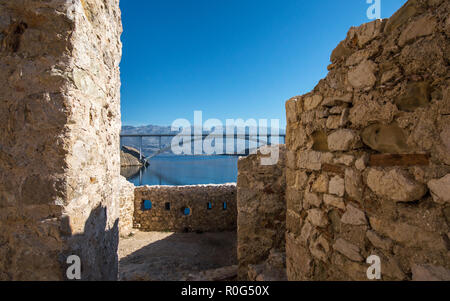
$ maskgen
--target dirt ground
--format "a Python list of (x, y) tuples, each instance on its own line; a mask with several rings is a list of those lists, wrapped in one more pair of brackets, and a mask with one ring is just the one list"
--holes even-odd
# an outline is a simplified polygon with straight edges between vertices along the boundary
[(176, 281), (188, 279), (190, 274), (194, 274), (203, 271), (232, 266), (237, 264), (236, 246), (236, 232), (210, 233), (205, 233), (199, 234), (195, 233), (145, 232), (136, 232), (133, 236), (126, 238), (121, 238), (119, 245), (119, 278), (123, 281)]

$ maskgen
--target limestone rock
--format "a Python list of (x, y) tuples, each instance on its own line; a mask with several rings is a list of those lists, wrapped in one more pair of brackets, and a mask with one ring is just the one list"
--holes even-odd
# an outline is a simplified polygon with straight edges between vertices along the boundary
[(322, 164), (331, 162), (333, 158), (333, 154), (329, 153), (325, 153), (314, 151), (300, 151), (299, 154), (298, 163), (298, 167), (301, 168), (311, 170), (320, 170), (322, 166)]
[(363, 196), (363, 185), (362, 178), (359, 172), (356, 172), (355, 170), (348, 168), (345, 172), (345, 190), (348, 196), (352, 199), (356, 201), (361, 201), (361, 200)]
[(305, 98), (304, 105), (305, 110), (308, 111), (312, 110), (318, 107), (322, 101), (323, 99), (324, 98), (320, 95), (312, 95), (314, 96), (307, 97)]
[(360, 64), (363, 61), (368, 59), (370, 55), (370, 53), (368, 50), (364, 49), (365, 50), (361, 50), (354, 53), (348, 58), (346, 62), (346, 66), (352, 66)]
[(286, 107), (287, 119), (288, 123), (294, 123), (298, 121), (298, 113), (300, 112), (297, 112), (297, 98), (292, 98), (286, 102)]
[(449, 174), (444, 177), (440, 179), (436, 180), (432, 180), (428, 182), (428, 186), (430, 190), (433, 197), (433, 200), (437, 203), (443, 204), (448, 203), (450, 202), (450, 174)]
[(309, 210), (308, 211), (307, 220), (313, 225), (317, 227), (324, 227), (328, 225), (328, 223), (329, 223), (322, 210), (318, 209), (311, 209)]
[(300, 233), (300, 240), (306, 245), (308, 241), (308, 240), (313, 232), (313, 225), (308, 221), (306, 221), (303, 226)]
[(366, 61), (361, 62), (358, 66), (349, 70), (348, 75), (348, 79), (350, 84), (355, 88), (359, 89), (368, 88), (372, 88), (376, 82), (376, 78), (375, 73), (377, 68), (376, 64), (369, 60), (364, 60)]
[(398, 110), (395, 105), (389, 102), (385, 104), (381, 104), (377, 101), (363, 98), (356, 100), (354, 107), (350, 109), (349, 119), (352, 124), (362, 126), (367, 126), (371, 123), (376, 122), (390, 123), (393, 119)]
[(377, 233), (371, 230), (370, 230), (368, 231), (367, 231), (366, 235), (370, 242), (377, 248), (379, 248), (385, 250), (389, 250), (391, 249), (393, 244), (391, 240), (389, 239), (380, 237)]
[(330, 246), (328, 240), (323, 236), (325, 235), (320, 235), (316, 240), (311, 243), (309, 248), (312, 255), (318, 259), (324, 262), (326, 262), (328, 258), (328, 255), (330, 250)]
[[(338, 96), (328, 97), (324, 99), (323, 103), (322, 101), (322, 106), (331, 107), (342, 104), (352, 103), (353, 95), (351, 94), (344, 94), (346, 95)], [(335, 107), (336, 108), (332, 108), (332, 110), (337, 108)]]
[(373, 149), (383, 153), (391, 153), (395, 154), (407, 152), (409, 149), (406, 142), (406, 138), (404, 133), (402, 129), (396, 124), (387, 125), (379, 124), (374, 124), (364, 129), (361, 135), (364, 143), (365, 144)]
[(353, 51), (346, 45), (345, 41), (342, 41), (333, 51), (330, 58), (330, 61), (334, 63), (335, 62), (342, 58), (348, 57)]
[(329, 193), (336, 196), (343, 197), (345, 193), (345, 180), (342, 178), (338, 176), (336, 176), (332, 178), (329, 183)]
[(327, 176), (323, 174), (321, 174), (315, 181), (312, 186), (312, 191), (320, 193), (326, 193), (328, 192), (329, 184), (329, 180)]
[(430, 101), (430, 90), (428, 82), (412, 82), (407, 84), (405, 92), (397, 97), (395, 100), (395, 103), (400, 110), (409, 112), (413, 112), (416, 108), (424, 107), (428, 105)]
[(325, 205), (335, 207), (339, 209), (345, 210), (345, 204), (343, 198), (342, 198), (327, 194), (326, 193), (323, 197), (323, 202), (324, 200)]
[(393, 279), (396, 281), (402, 281), (406, 280), (406, 276), (405, 274), (400, 267), (398, 261), (394, 258), (389, 258), (382, 263), (382, 275), (384, 275)]
[(406, 28), (402, 33), (399, 39), (399, 45), (402, 47), (407, 43), (416, 39), (424, 36), (431, 35), (434, 31), (436, 27), (436, 21), (434, 17), (428, 16), (424, 16), (409, 24)]
[(357, 37), (358, 45), (360, 48), (370, 42), (374, 39), (381, 35), (382, 30), (383, 26), (383, 21), (379, 20), (376, 20), (371, 22), (367, 23), (355, 28), (350, 29), (350, 34), (351, 36), (353, 32)]
[(437, 266), (429, 265), (413, 265), (412, 268), (412, 275), (413, 273), (412, 280), (415, 281), (450, 281), (450, 270), (446, 269), (447, 268)]
[(390, 220), (382, 219), (374, 217), (369, 217), (370, 223), (373, 230), (391, 239), (404, 245), (409, 248), (427, 248), (430, 252), (439, 251), (447, 251), (446, 244), (441, 234), (435, 232), (427, 231), (422, 228), (402, 222), (397, 222)]
[(334, 162), (336, 164), (342, 164), (347, 166), (351, 166), (354, 162), (355, 161), (355, 157), (351, 155), (342, 155), (335, 159)]
[(347, 151), (351, 149), (355, 148), (359, 146), (360, 139), (358, 135), (353, 131), (348, 129), (343, 129), (335, 132), (328, 136), (328, 145), (330, 150), (333, 151)]
[(399, 78), (401, 77), (401, 72), (399, 68), (398, 67), (394, 67), (393, 69), (388, 70), (384, 72), (383, 73), (381, 77), (381, 84), (385, 84), (390, 81), (394, 81)]
[(328, 117), (326, 126), (327, 126), (328, 129), (338, 129), (341, 125), (341, 117), (339, 116), (334, 115), (329, 117)]
[(322, 198), (318, 195), (314, 193), (306, 192), (305, 191), (304, 202), (303, 206), (304, 208), (319, 207), (322, 203)]
[(369, 158), (370, 157), (366, 154), (357, 159), (355, 163), (355, 167), (360, 171), (361, 171), (365, 170), (368, 164)]
[(342, 217), (341, 222), (345, 224), (348, 224), (357, 226), (361, 225), (365, 225), (367, 224), (367, 220), (365, 214), (360, 210), (351, 205), (347, 205), (346, 211)]
[(360, 262), (364, 260), (360, 253), (360, 249), (356, 246), (341, 238), (339, 238), (335, 243), (332, 248), (348, 258), (353, 261)]
[(387, 34), (389, 34), (397, 29), (407, 22), (410, 18), (414, 16), (420, 12), (420, 8), (418, 2), (419, 1), (408, 1), (405, 5), (396, 12), (388, 21), (385, 27), (384, 32)]
[(412, 202), (421, 199), (427, 191), (425, 185), (417, 182), (404, 172), (398, 169), (393, 169), (387, 172), (371, 169), (368, 174), (367, 179), (367, 184), (374, 193), (384, 198), (389, 199), (395, 202)]

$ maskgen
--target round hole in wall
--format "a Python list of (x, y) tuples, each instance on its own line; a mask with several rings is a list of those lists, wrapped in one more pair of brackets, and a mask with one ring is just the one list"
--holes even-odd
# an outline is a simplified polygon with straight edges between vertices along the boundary
[(152, 209), (152, 202), (149, 200), (144, 200), (142, 204), (142, 209), (143, 211), (147, 211)]
[(191, 209), (188, 207), (183, 207), (182, 210), (183, 215), (185, 216), (189, 216), (191, 213)]

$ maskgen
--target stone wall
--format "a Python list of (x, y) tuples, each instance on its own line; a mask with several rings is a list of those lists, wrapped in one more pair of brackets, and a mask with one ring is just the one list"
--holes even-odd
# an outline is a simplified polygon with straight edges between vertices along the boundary
[(350, 30), (345, 40), (332, 52), (328, 76), (320, 82), (311, 93), (289, 100), (286, 105), (288, 125), (287, 130), (287, 233), (286, 240), (287, 272), (290, 280), (367, 280), (366, 273), (369, 266), (365, 261), (371, 254), (381, 257), (382, 280), (399, 280), (450, 279), (450, 190), (450, 85), (449, 72), (450, 50), (450, 2), (442, 0), (411, 0), (388, 20), (375, 21)]
[[(163, 231), (186, 232), (198, 231), (205, 232), (213, 232), (232, 231), (236, 230), (237, 211), (236, 206), (236, 184), (225, 184), (223, 185), (205, 185), (183, 186), (144, 186), (135, 188), (134, 213), (134, 228), (144, 231)], [(145, 211), (144, 202), (151, 201), (151, 209)], [(189, 209), (186, 213), (184, 209)]]
[(133, 227), (134, 204), (135, 186), (131, 183), (127, 181), (124, 177), (121, 177), (120, 200), (119, 208), (120, 208), (119, 228), (119, 232), (121, 237), (127, 237), (132, 233)]
[(0, 0), (0, 280), (65, 280), (67, 255), (80, 255), (83, 280), (117, 280), (117, 259), (119, 200), (119, 175), (120, 87), (119, 64), (121, 56), (121, 16), (118, 0), (84, 0), (22, 1)]
[(275, 268), (271, 269), (272, 265), (266, 265), (265, 263), (271, 253), (284, 253), (285, 247), (286, 216), (285, 191), (286, 183), (285, 176), (285, 145), (272, 147), (280, 149), (278, 164), (266, 166), (261, 165), (261, 153), (240, 158), (238, 162), (237, 200), (238, 204), (238, 256), (239, 266), (238, 275), (240, 280), (255, 280), (259, 277), (264, 277), (268, 282), (271, 274), (278, 278), (280, 273), (271, 271), (274, 270), (284, 270), (283, 263)]

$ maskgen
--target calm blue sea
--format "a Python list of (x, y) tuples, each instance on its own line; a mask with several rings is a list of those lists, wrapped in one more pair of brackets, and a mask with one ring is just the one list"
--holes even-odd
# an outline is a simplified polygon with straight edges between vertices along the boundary
[(203, 184), (217, 184), (232, 183), (237, 181), (237, 176), (238, 172), (237, 165), (238, 157), (233, 156), (159, 156), (151, 159), (149, 167), (137, 170), (135, 174), (129, 176), (128, 180), (137, 186), (144, 185), (173, 185), (177, 186)]

